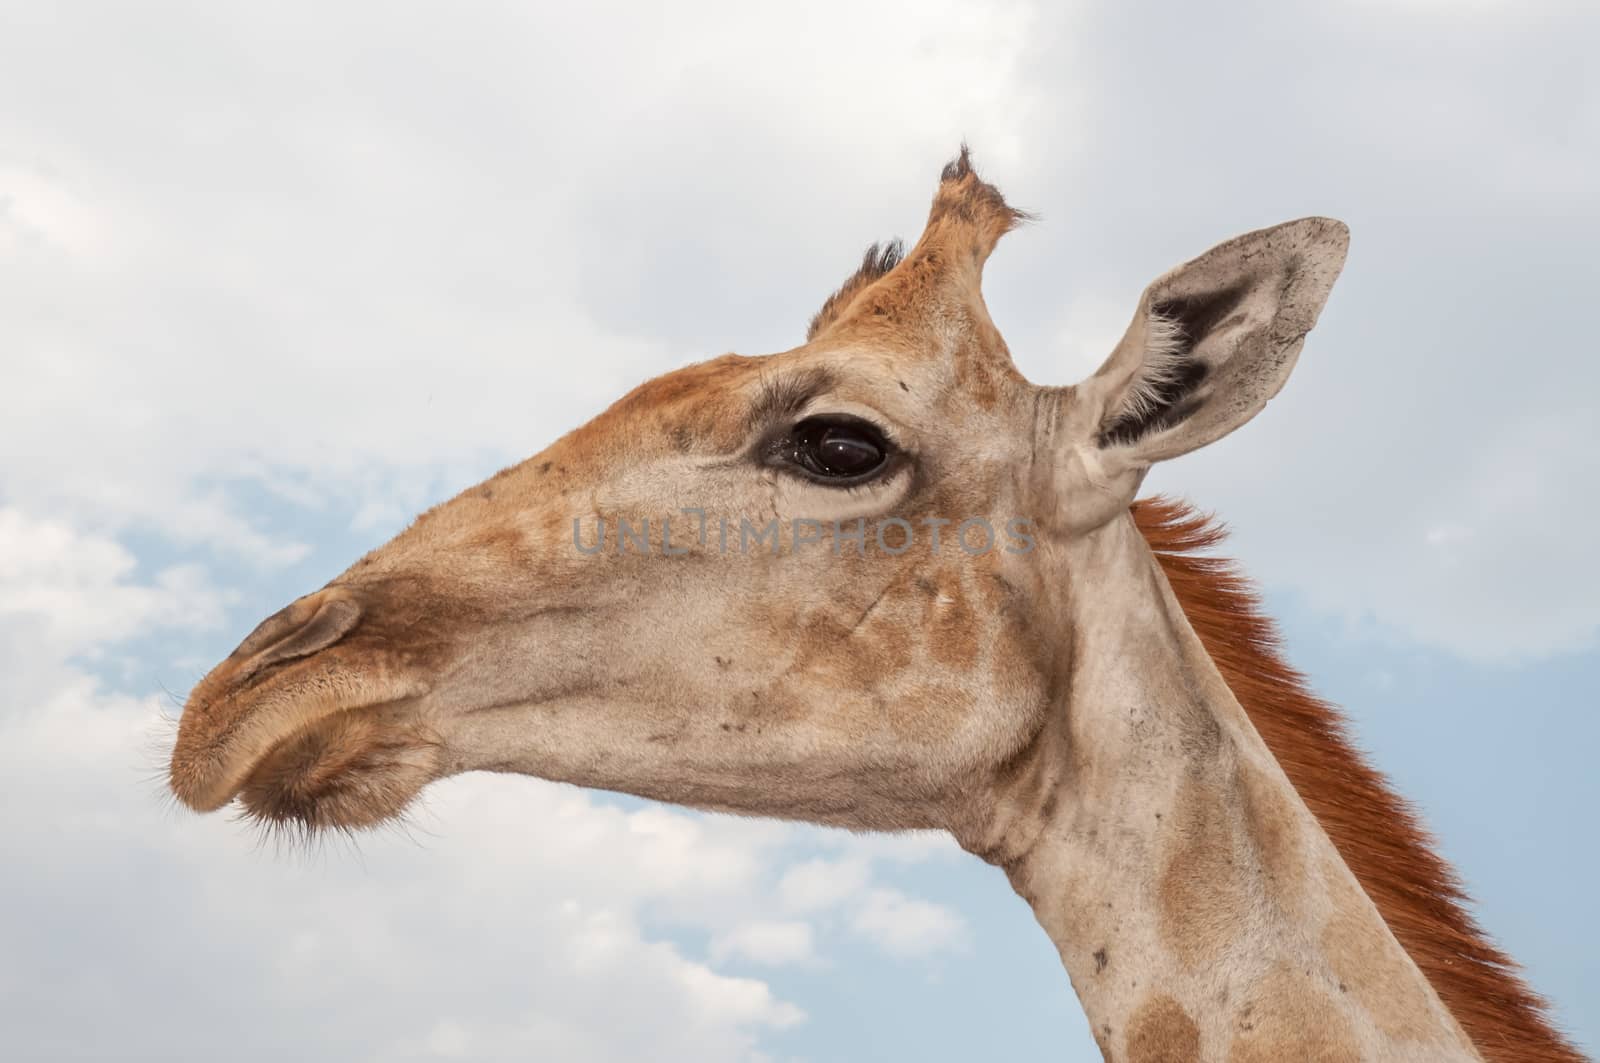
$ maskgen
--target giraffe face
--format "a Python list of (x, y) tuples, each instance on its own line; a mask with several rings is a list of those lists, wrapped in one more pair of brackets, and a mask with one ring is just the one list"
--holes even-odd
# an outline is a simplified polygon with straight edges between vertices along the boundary
[(998, 750), (1014, 749), (1043, 700), (1043, 662), (1033, 658), (1025, 585), (1039, 546), (1017, 470), (1028, 466), (1036, 391), (985, 350), (983, 401), (958, 379), (955, 360), (842, 335), (766, 358), (723, 357), (657, 378), (545, 451), (440, 505), (322, 589), (269, 620), (194, 690), (174, 760), (174, 789), (196, 807), (214, 807), (236, 796), (258, 817), (323, 826), (359, 826), (394, 815), (429, 780), (467, 769), (509, 770), (702, 806), (869, 827), (928, 826), (927, 806)]
[(194, 809), (213, 810), (237, 798), (259, 820), (318, 828), (367, 826), (397, 815), (429, 781), (468, 770), (512, 771), (697, 806), (873, 829), (946, 826), (950, 812), (1033, 741), (1064, 681), (1061, 545), (1125, 514), (1148, 463), (1206, 443), (1248, 419), (1280, 385), (1343, 257), (1342, 227), (1314, 219), (1239, 238), (1157, 281), (1143, 298), (1127, 335), (1100, 372), (1076, 388), (1037, 388), (1019, 376), (978, 289), (984, 260), (1018, 216), (961, 156), (944, 174), (923, 236), (907, 257), (875, 250), (814, 321), (806, 345), (764, 358), (723, 357), (653, 379), (545, 451), (438, 506), (329, 584), (267, 619), (190, 693), (171, 760), (172, 791)]

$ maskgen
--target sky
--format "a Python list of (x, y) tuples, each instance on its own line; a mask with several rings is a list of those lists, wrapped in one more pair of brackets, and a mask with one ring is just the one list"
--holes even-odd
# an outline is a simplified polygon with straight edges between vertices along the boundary
[(1098, 1058), (1052, 947), (1000, 875), (937, 835), (871, 837), (690, 812), (523, 778), (460, 777), (432, 787), (410, 828), (287, 851), (225, 817), (196, 818), (162, 799), (162, 761), (186, 690), (264, 616), (326, 581), (429, 504), (544, 446), (644, 378), (706, 356), (786, 350), (872, 240), (917, 235), (941, 165), (965, 139), (984, 174), (1040, 220), (1008, 237), (987, 267), (986, 297), (1022, 371), (1039, 383), (1073, 383), (1110, 351), (1146, 282), (1234, 233), (1313, 213), (1342, 218), (1354, 232), (1348, 265), (1287, 389), (1254, 422), (1220, 443), (1157, 470), (1147, 484), (1219, 512), (1317, 690), (1347, 706), (1362, 744), (1422, 811), (1479, 901), (1479, 915), (1582, 1044), (1600, 1049), (1600, 923), (1595, 910), (1600, 591), (1592, 535), (1600, 520), (1600, 373), (1590, 307), (1600, 282), (1599, 9), (1523, 0), (1164, 5), (1075, 2), (533, 5), (0, 3), (0, 779), (0, 1025), (7, 1059), (839, 1061)]

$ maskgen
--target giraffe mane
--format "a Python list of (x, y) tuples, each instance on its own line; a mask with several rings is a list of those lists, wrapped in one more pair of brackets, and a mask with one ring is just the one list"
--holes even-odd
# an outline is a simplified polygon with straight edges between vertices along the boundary
[(1133, 504), (1135, 523), (1154, 553), (1192, 627), (1271, 752), (1379, 910), (1387, 924), (1489, 1063), (1581, 1063), (1583, 1057), (1554, 1026), (1546, 1002), (1521, 979), (1516, 963), (1490, 941), (1467, 908), (1469, 898), (1456, 872), (1439, 854), (1418, 815), (1353, 744), (1344, 715), (1309, 690), (1304, 677), (1285, 661), (1276, 624), (1263, 612), (1256, 589), (1231, 560), (1204, 554), (1225, 539), (1224, 526), (1182, 502), (1158, 496)]

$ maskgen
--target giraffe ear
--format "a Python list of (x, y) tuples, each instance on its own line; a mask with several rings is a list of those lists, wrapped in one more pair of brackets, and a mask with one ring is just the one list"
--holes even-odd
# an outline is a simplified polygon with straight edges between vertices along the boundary
[(1348, 242), (1348, 229), (1336, 220), (1312, 217), (1241, 235), (1166, 273), (1147, 288), (1128, 331), (1103, 366), (1078, 387), (1102, 469), (1113, 474), (1181, 455), (1218, 439), (1252, 418), (1284, 385), (1342, 267)]

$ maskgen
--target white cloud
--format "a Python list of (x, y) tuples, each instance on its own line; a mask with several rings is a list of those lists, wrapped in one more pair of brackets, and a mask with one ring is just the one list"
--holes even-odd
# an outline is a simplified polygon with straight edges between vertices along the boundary
[(111, 224), (105, 216), (83, 200), (62, 181), (22, 166), (0, 165), (0, 251), (16, 253), (26, 244), (83, 260), (99, 259), (108, 252)]
[(894, 955), (919, 957), (961, 946), (964, 939), (964, 923), (958, 915), (941, 905), (907, 896), (897, 890), (879, 887), (868, 892), (853, 919), (855, 929)]
[(810, 912), (838, 905), (864, 888), (870, 879), (870, 867), (864, 858), (841, 860), (813, 859), (795, 865), (787, 870), (778, 885), (778, 893), (786, 907), (797, 912)]
[(152, 574), (148, 582), (139, 582), (135, 556), (113, 538), (77, 529), (64, 521), (37, 518), (14, 506), (0, 506), (0, 621), (26, 622), (35, 637), (43, 637), (64, 653), (82, 652), (100, 644), (161, 628), (203, 629), (219, 625), (230, 596), (212, 585), (204, 568), (192, 563), (173, 564)]
[(942, 905), (908, 896), (874, 880), (873, 861), (920, 861), (960, 854), (955, 842), (942, 832), (918, 832), (904, 835), (880, 836), (831, 835), (827, 838), (853, 854), (842, 858), (814, 858), (790, 865), (778, 882), (777, 897), (786, 911), (818, 917), (838, 913), (852, 933), (891, 954), (903, 957), (921, 957), (965, 946), (965, 924), (961, 916)]
[(815, 958), (813, 929), (807, 922), (792, 920), (766, 920), (746, 923), (735, 927), (713, 939), (711, 949), (712, 958), (739, 957), (757, 963), (773, 966), (807, 962)]

